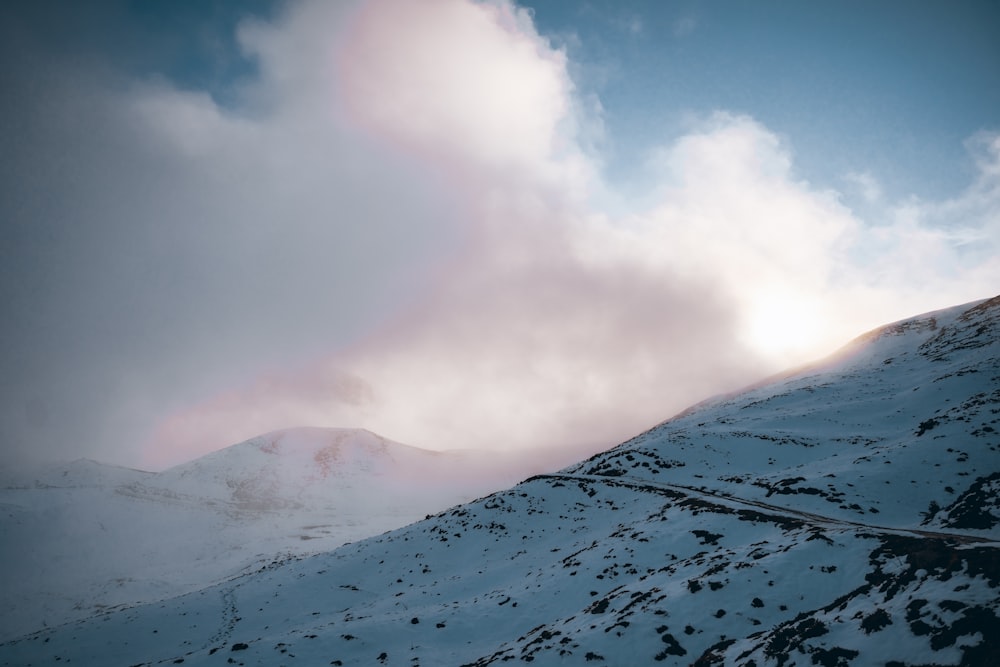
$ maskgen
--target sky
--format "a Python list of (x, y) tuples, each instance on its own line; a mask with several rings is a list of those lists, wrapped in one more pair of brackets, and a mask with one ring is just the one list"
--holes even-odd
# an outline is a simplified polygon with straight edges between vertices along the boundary
[(489, 449), (563, 461), (612, 446), (704, 398), (821, 357), (879, 324), (1000, 293), (1000, 10), (994, 2), (732, 2), (437, 0), (279, 0), (183, 2), (116, 0), (93, 4), (45, 0), (4, 3), (0, 11), (0, 292), (0, 464), (85, 457), (157, 471), (270, 430), (301, 425), (363, 427), (400, 442), (432, 449)]

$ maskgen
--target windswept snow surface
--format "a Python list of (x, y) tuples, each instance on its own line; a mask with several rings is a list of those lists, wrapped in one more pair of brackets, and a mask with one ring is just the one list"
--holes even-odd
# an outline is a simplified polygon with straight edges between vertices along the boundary
[(644, 665), (1000, 665), (1000, 536), (996, 489), (1000, 462), (1000, 302), (999, 298), (907, 320), (871, 333), (823, 364), (699, 406), (591, 460), (455, 508), (399, 530), (311, 557), (284, 557), (243, 576), (180, 597), (95, 617), (0, 645), (0, 664), (201, 665), (492, 665), (512, 660), (544, 664)]
[(0, 586), (5, 604), (0, 609), (0, 641), (111, 608), (177, 596), (228, 579), (278, 557), (318, 553), (402, 526), (432, 513), (508, 486), (530, 474), (525, 466), (481, 452), (439, 453), (406, 446), (362, 430), (302, 428), (267, 434), (160, 473), (143, 472), (82, 460), (18, 475), (7, 473), (0, 486)]

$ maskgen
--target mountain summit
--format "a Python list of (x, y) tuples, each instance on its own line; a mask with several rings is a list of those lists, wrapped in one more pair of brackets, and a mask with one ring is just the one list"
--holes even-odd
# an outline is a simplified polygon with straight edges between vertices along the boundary
[(0, 646), (0, 664), (136, 664), (489, 665), (513, 661), (541, 664), (826, 665), (1000, 665), (1000, 511), (997, 506), (1000, 462), (1000, 297), (899, 322), (862, 337), (825, 362), (698, 406), (602, 454), (553, 474), (546, 474), (390, 533), (310, 558), (281, 558), (261, 570), (191, 594), (49, 630)]
[(194, 591), (271, 562), (278, 554), (288, 557), (322, 552), (411, 523), (431, 513), (505, 487), (538, 470), (513, 460), (482, 452), (434, 452), (404, 445), (360, 429), (295, 428), (262, 435), (156, 474), (82, 460), (4, 476), (0, 485), (0, 587), (8, 604), (0, 610), (0, 641), (103, 611)]

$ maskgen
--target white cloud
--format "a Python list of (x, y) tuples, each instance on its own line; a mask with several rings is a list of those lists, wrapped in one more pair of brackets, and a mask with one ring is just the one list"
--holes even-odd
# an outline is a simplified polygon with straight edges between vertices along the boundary
[[(59, 215), (83, 222), (82, 247), (67, 249), (47, 315), (76, 326), (88, 354), (73, 356), (64, 389), (40, 381), (34, 392), (80, 401), (96, 415), (85, 436), (117, 438), (115, 457), (130, 463), (172, 464), (270, 429), (299, 425), (364, 426), (398, 440), (421, 446), (517, 449), (606, 447), (703, 398), (820, 354), (884, 321), (990, 294), (1000, 282), (996, 261), (1000, 142), (991, 134), (975, 139), (980, 176), (967, 192), (951, 201), (884, 203), (886, 216), (874, 226), (846, 206), (838, 193), (798, 180), (788, 145), (752, 117), (710, 113), (676, 141), (657, 149), (650, 165), (660, 186), (643, 208), (615, 215), (593, 208), (594, 194), (606, 191), (588, 134), (598, 124), (574, 90), (565, 53), (539, 35), (526, 12), (507, 2), (373, 0), (354, 6), (316, 1), (293, 4), (274, 23), (246, 22), (239, 31), (241, 46), (259, 62), (260, 78), (243, 86), (230, 108), (161, 80), (114, 88), (90, 81), (97, 103), (86, 114), (100, 129), (74, 138), (73, 159), (90, 168), (73, 187), (50, 177)], [(127, 441), (146, 440), (144, 450), (126, 452)], [(94, 310), (65, 317), (77, 301)], [(32, 143), (46, 159), (57, 148)], [(59, 337), (42, 352), (68, 345)], [(86, 393), (100, 384), (104, 397)]]
[(412, 149), (436, 155), (471, 157), (484, 164), (516, 169), (531, 168), (547, 161), (559, 148), (557, 126), (567, 115), (572, 85), (565, 72), (565, 55), (548, 47), (536, 34), (525, 11), (504, 3), (478, 3), (445, 1), (414, 3), (403, 0), (383, 0), (367, 3), (352, 24), (350, 34), (340, 47), (339, 66), (345, 99), (355, 121), (407, 143)]
[(880, 202), (883, 195), (881, 186), (875, 177), (869, 172), (850, 172), (845, 177), (845, 181), (850, 185), (857, 189), (864, 201), (870, 204), (874, 204)]
[[(599, 248), (620, 239), (585, 207), (596, 170), (576, 144), (576, 105), (563, 54), (541, 39), (519, 11), (505, 4), (427, 3), (417, 15), (400, 15), (398, 2), (370, 2), (341, 51), (340, 71), (349, 110), (366, 130), (412, 152), (451, 184), (468, 235), (462, 254), (445, 265), (428, 296), (385, 331), (335, 355), (298, 376), (304, 386), (325, 387), (325, 379), (346, 372), (370, 387), (370, 401), (347, 405), (325, 388), (305, 397), (292, 377), (258, 384), (172, 418), (154, 446), (192, 439), (216, 443), (292, 423), (358, 423), (401, 440), (428, 447), (483, 446), (502, 449), (577, 445), (587, 448), (603, 446), (735, 381), (750, 381), (762, 368), (732, 340), (732, 314), (703, 274), (680, 275), (668, 264), (642, 262), (642, 240), (616, 254)], [(268, 415), (248, 427), (240, 414)], [(396, 37), (403, 24), (418, 34)]]
[(866, 226), (864, 243), (883, 252), (878, 273), (883, 288), (897, 292), (908, 304), (933, 298), (943, 305), (969, 294), (992, 295), (1000, 284), (1000, 225), (1000, 134), (982, 132), (971, 138), (967, 146), (977, 168), (973, 182), (958, 196), (940, 201), (928, 201), (915, 197), (885, 206), (884, 215), (889, 224)]
[[(228, 441), (263, 429), (298, 423), (359, 424), (421, 446), (520, 449), (576, 446), (578, 452), (612, 444), (707, 395), (830, 351), (867, 328), (926, 309), (986, 295), (996, 267), (961, 264), (952, 234), (928, 224), (926, 205), (897, 210), (892, 224), (867, 225), (842, 203), (839, 195), (796, 179), (788, 146), (751, 117), (713, 113), (674, 143), (654, 152), (660, 187), (650, 207), (616, 219), (591, 209), (582, 192), (602, 189), (595, 164), (571, 144), (556, 152), (552, 147), (572, 139), (573, 90), (562, 53), (547, 46), (517, 10), (503, 4), (432, 3), (401, 23), (423, 34), (396, 38), (396, 2), (371, 2), (341, 64), (352, 112), (371, 133), (389, 137), (423, 160), (452, 185), (469, 235), (461, 255), (444, 265), (433, 289), (390, 327), (304, 371), (226, 395), (225, 400), (178, 415), (170, 422), (174, 439)], [(346, 373), (364, 388), (364, 401), (343, 401), (335, 381)], [(503, 72), (483, 93), (476, 72)], [(242, 433), (232, 429), (247, 413), (259, 419)], [(985, 278), (979, 291), (966, 281), (979, 270)], [(993, 162), (981, 166), (986, 179)]]
[[(7, 316), (0, 398), (2, 439), (7, 447), (48, 457), (68, 452), (135, 462), (137, 447), (163, 412), (224, 390), (275, 367), (302, 362), (357, 337), (418, 292), (430, 266), (458, 238), (447, 198), (411, 160), (394, 154), (348, 124), (339, 112), (334, 64), (329, 52), (349, 8), (340, 3), (315, 3), (248, 32), (246, 47), (259, 55), (263, 77), (237, 87), (234, 105), (223, 108), (204, 92), (184, 90), (164, 79), (130, 80), (85, 63), (67, 62), (39, 53), (19, 54), (32, 69), (4, 71), (3, 141), (9, 161), (4, 166), (0, 216), (9, 232), (0, 267)], [(45, 423), (27, 417), (45, 413)]]

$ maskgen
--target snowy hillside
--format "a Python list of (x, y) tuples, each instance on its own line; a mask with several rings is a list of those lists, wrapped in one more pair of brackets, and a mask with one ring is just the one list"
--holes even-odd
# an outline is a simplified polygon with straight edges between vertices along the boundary
[[(972, 307), (959, 307), (886, 326), (857, 339), (827, 361), (736, 395), (708, 401), (612, 450), (565, 471), (574, 475), (618, 476), (683, 485), (705, 491), (820, 513), (839, 519), (901, 527), (935, 526), (990, 531), (1000, 520), (1000, 508), (968, 503), (969, 494), (1000, 479), (1000, 370), (997, 359), (1000, 298)], [(982, 501), (996, 502), (996, 493), (987, 493)]]
[(150, 473), (81, 460), (63, 466), (47, 467), (17, 475), (8, 472), (0, 488), (0, 584), (6, 603), (0, 611), (0, 640), (115, 607), (176, 596), (227, 579), (277, 557), (321, 552), (405, 525), (426, 515), (510, 485), (533, 472), (488, 454), (431, 452), (392, 442), (366, 431), (334, 429), (295, 429), (262, 436), (160, 473)]
[(156, 665), (486, 665), (506, 663), (624, 665), (1000, 665), (1000, 511), (997, 507), (1000, 445), (1000, 297), (891, 325), (861, 338), (833, 359), (731, 396), (709, 401), (611, 450), (555, 474), (544, 475), (387, 534), (316, 556), (282, 558), (247, 575), (161, 603), (131, 608), (0, 644), (0, 665), (85, 664)]

